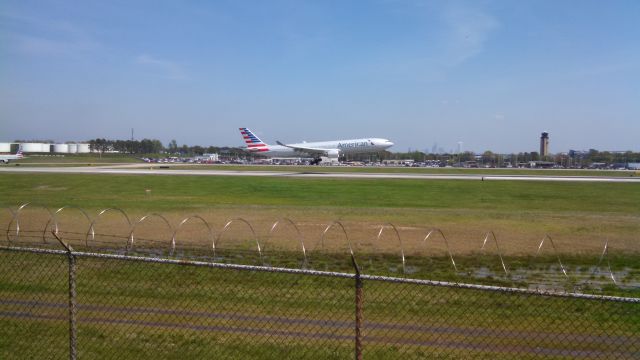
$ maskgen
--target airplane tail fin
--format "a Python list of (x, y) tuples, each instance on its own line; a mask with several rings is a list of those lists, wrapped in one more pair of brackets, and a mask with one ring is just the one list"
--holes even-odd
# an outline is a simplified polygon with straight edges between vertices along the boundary
[(22, 147), (20, 145), (16, 153), (16, 154), (18, 158), (23, 158), (24, 156), (22, 151)]
[(252, 133), (250, 129), (246, 128), (239, 128), (239, 129), (244, 140), (247, 145), (249, 152), (263, 152), (269, 150), (268, 144), (265, 143)]

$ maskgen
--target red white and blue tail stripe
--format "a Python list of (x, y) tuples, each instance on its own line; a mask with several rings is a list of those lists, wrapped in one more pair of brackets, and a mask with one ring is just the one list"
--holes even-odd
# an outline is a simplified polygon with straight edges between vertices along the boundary
[(262, 141), (247, 128), (239, 128), (239, 129), (244, 140), (247, 145), (249, 152), (264, 152), (269, 151), (268, 145)]

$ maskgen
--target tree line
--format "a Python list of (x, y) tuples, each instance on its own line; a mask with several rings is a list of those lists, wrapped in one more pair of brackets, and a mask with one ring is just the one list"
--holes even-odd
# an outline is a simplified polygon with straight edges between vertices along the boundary
[(130, 140), (110, 140), (102, 138), (96, 138), (88, 141), (90, 148), (93, 152), (104, 153), (116, 153), (141, 155), (150, 154), (162, 154), (182, 156), (189, 156), (202, 155), (206, 153), (219, 153), (230, 154), (236, 156), (244, 156), (249, 154), (242, 148), (210, 146), (206, 147), (196, 145), (195, 146), (183, 145), (179, 146), (175, 140), (171, 140), (165, 147), (160, 140), (154, 139)]
[(104, 153), (107, 152), (115, 152), (129, 154), (136, 154), (159, 153), (163, 151), (164, 147), (160, 141), (155, 139), (131, 140), (110, 140), (102, 138), (89, 140), (90, 149), (94, 152)]
[(488, 151), (479, 154), (468, 151), (460, 153), (427, 153), (419, 151), (391, 153), (382, 154), (382, 159), (425, 161), (432, 160), (438, 160), (447, 164), (462, 163), (472, 161), (491, 166), (503, 166), (506, 162), (515, 166), (522, 163), (528, 163), (534, 161), (542, 161), (551, 162), (568, 167), (573, 166), (575, 167), (588, 166), (595, 163), (616, 164), (640, 163), (640, 152), (633, 152), (631, 151), (621, 152), (599, 151), (595, 149), (591, 149), (588, 151), (576, 151), (572, 150), (567, 153), (560, 153), (542, 157), (538, 152), (524, 152), (505, 154), (500, 154)]

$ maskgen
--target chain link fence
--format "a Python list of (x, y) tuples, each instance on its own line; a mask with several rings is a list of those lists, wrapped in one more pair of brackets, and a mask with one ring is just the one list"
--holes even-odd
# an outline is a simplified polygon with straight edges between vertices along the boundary
[(254, 359), (384, 359), (535, 358), (640, 359), (640, 298), (549, 292), (538, 290), (360, 274), (354, 257), (352, 271), (334, 272), (219, 263), (162, 257), (148, 257), (119, 254), (5, 246), (0, 248), (0, 359), (55, 359), (66, 358), (95, 359), (184, 358)]
[(372, 238), (356, 238), (339, 221), (327, 225), (315, 241), (289, 219), (278, 220), (261, 233), (264, 227), (240, 218), (230, 219), (219, 230), (198, 214), (174, 220), (154, 212), (135, 219), (119, 208), (105, 209), (92, 216), (81, 208), (63, 207), (54, 211), (27, 204), (4, 212), (7, 246), (0, 246), (0, 359), (126, 358), (317, 359), (386, 359), (533, 358), (640, 359), (640, 309), (638, 257), (632, 246), (611, 256), (608, 239), (595, 257), (561, 250), (550, 236), (545, 234), (533, 256), (503, 256), (503, 244), (491, 230), (485, 234), (478, 251), (460, 255), (451, 250), (454, 244), (437, 228), (424, 231), (417, 243), (408, 244), (406, 235), (392, 224), (383, 224)]

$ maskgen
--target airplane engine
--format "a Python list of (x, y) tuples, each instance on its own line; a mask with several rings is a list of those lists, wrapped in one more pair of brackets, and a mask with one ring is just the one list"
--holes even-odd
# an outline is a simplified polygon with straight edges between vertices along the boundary
[(339, 156), (339, 150), (328, 150), (327, 152), (327, 156), (330, 158), (338, 158)]

